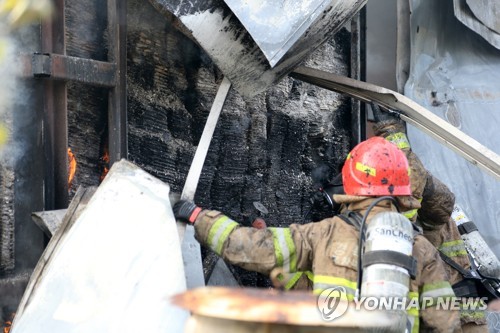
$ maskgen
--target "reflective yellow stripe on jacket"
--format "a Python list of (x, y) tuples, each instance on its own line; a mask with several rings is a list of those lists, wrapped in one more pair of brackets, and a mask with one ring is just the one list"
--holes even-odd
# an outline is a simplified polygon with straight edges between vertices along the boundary
[(302, 276), (303, 274), (303, 272), (297, 272), (289, 274), (287, 281), (284, 281), (284, 289), (286, 290), (290, 290), (297, 282)]
[(410, 145), (408, 140), (406, 134), (402, 132), (397, 132), (399, 133), (394, 133), (387, 136), (385, 139), (393, 143), (401, 149), (408, 148), (410, 148)]
[(456, 240), (445, 242), (443, 242), (439, 249), (442, 253), (449, 257), (466, 256), (467, 256), (467, 252), (465, 246), (464, 241), (460, 239), (461, 240)]
[(464, 298), (460, 304), (460, 318), (466, 322), (477, 321), (485, 320), (486, 317), (485, 310), (487, 306), (483, 301), (479, 299), (469, 298)]
[(412, 329), (411, 332), (414, 333), (418, 333), (419, 331), (419, 294), (418, 292), (409, 292), (408, 295), (409, 301), (412, 306), (407, 307), (407, 313), (409, 322), (410, 321)]
[(420, 303), (425, 302), (424, 304), (427, 306), (431, 306), (436, 305), (438, 300), (445, 300), (448, 298), (455, 296), (453, 289), (448, 281), (442, 281), (423, 285), (421, 294), (420, 295)]
[(222, 216), (214, 222), (212, 226), (209, 231), (207, 242), (208, 246), (215, 252), (219, 255), (221, 255), (222, 250), (224, 243), (227, 239), (232, 230), (233, 230), (239, 225), (237, 223), (226, 216)]
[(289, 290), (293, 288), (302, 276), (305, 274), (310, 281), (313, 282), (314, 276), (314, 274), (313, 273), (309, 271), (304, 271), (306, 272), (298, 272), (289, 274), (289, 277), (284, 286), (285, 290)]
[[(407, 217), (410, 221), (414, 221), (416, 216), (418, 212), (418, 209), (411, 209), (413, 210), (409, 210), (402, 213), (405, 217)], [(417, 200), (420, 202), (422, 202), (422, 198), (421, 198)]]
[(350, 301), (354, 300), (356, 289), (357, 284), (356, 281), (352, 281), (344, 278), (330, 276), (320, 275), (314, 275), (313, 282), (314, 284), (313, 289), (313, 293), (317, 295), (321, 294), (322, 291), (329, 288), (338, 287), (344, 287), (346, 291), (346, 295), (341, 295), (341, 298), (345, 298)]
[(291, 233), (289, 228), (267, 228), (272, 232), (275, 251), (276, 261), (277, 266), (282, 267), (284, 272), (292, 273), (296, 272), (297, 260), (296, 249), (292, 238)]

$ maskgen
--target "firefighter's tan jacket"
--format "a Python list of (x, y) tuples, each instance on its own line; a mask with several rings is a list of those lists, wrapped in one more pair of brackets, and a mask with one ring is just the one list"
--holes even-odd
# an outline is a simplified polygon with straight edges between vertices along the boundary
[[(445, 184), (435, 177), (425, 168), (416, 154), (412, 151), (402, 123), (394, 120), (377, 123), (374, 127), (375, 135), (381, 136), (394, 143), (406, 154), (411, 170), (410, 178), (413, 197), (421, 202), (421, 208), (408, 210), (405, 214), (409, 219), (422, 226), (424, 236), (438, 249), (457, 263), (466, 270), (470, 268), (469, 258), (457, 226), (451, 217), (455, 201), (455, 196)], [(473, 323), (483, 326), (482, 331), (487, 332), (485, 311), (463, 309), (461, 313), (462, 324)], [(462, 275), (449, 265), (445, 264), (445, 268), (449, 277), (449, 281), (453, 285), (463, 280)]]
[[(329, 218), (319, 222), (302, 225), (292, 224), (287, 228), (276, 228), (258, 229), (243, 227), (218, 211), (202, 210), (195, 223), (196, 237), (200, 243), (209, 247), (228, 262), (246, 269), (268, 275), (276, 268), (283, 268), (284, 272), (307, 271), (313, 272), (314, 290), (315, 294), (333, 286), (342, 286), (348, 291), (348, 298), (353, 299), (356, 288), (358, 231), (338, 217)], [(419, 264), (416, 279), (411, 281), (409, 297), (416, 299), (427, 296), (438, 297), (450, 297), (454, 295), (446, 276), (443, 264), (436, 250), (423, 236), (417, 235), (415, 238), (413, 254)], [(431, 306), (424, 310), (412, 309), (408, 312), (410, 319), (413, 323), (413, 332), (418, 332), (420, 327), (422, 331), (445, 332), (460, 332), (459, 315), (457, 311), (437, 310)], [(340, 196), (337, 200), (351, 201), (346, 207), (362, 214), (373, 200), (373, 198)], [(388, 202), (380, 202), (372, 211), (368, 219), (368, 224), (372, 215), (380, 211), (397, 210)]]

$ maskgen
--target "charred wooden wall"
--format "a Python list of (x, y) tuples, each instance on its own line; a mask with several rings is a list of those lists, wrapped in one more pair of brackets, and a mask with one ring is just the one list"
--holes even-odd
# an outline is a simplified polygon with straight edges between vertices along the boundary
[[(39, 40), (32, 37), (38, 33), (37, 27), (30, 26), (16, 31), (1, 41), (14, 48), (13, 52), (1, 61), (2, 73), (0, 112), (0, 122), (8, 128), (9, 134), (8, 141), (0, 147), (0, 283), (0, 329), (4, 320), (8, 319), (15, 310), (29, 279), (30, 270), (35, 266), (43, 250), (44, 238), (40, 229), (34, 225), (31, 219), (31, 212), (43, 209), (43, 160), (42, 111), (35, 107), (40, 105), (41, 89), (33, 80), (23, 80), (17, 76), (20, 67), (19, 52), (28, 52), (39, 49)], [(11, 69), (6, 72), (5, 67)]]
[[(235, 90), (230, 93), (213, 138), (195, 198), (200, 205), (223, 210), (239, 221), (246, 222), (251, 215), (259, 214), (252, 202), (260, 202), (270, 211), (265, 217), (269, 225), (284, 225), (307, 222), (305, 216), (310, 207), (309, 198), (313, 191), (312, 170), (321, 165), (327, 165), (331, 173), (335, 173), (350, 148), (350, 100), (342, 96), (290, 78), (284, 78), (281, 82), (254, 98), (245, 101)], [(128, 126), (129, 159), (170, 185), (175, 193), (181, 191), (194, 153), (222, 75), (201, 48), (177, 29), (175, 19), (166, 17), (157, 12), (147, 1), (129, 0), (127, 24)], [(70, 83), (68, 87), (68, 141), (77, 161), (77, 171), (70, 190), (73, 194), (77, 187), (98, 185), (104, 168), (104, 157), (107, 144), (107, 97), (105, 89)], [(66, 42), (68, 55), (106, 61), (106, 4), (100, 0), (87, 1), (66, 1)], [(350, 33), (344, 29), (306, 60), (306, 65), (345, 75), (349, 73)]]
[[(312, 173), (320, 165), (330, 177), (336, 172), (351, 146), (350, 100), (342, 96), (290, 78), (285, 79), (255, 98), (245, 100), (235, 91), (231, 91), (215, 132), (196, 193), (196, 200), (199, 205), (221, 210), (244, 224), (257, 215), (265, 218), (269, 226), (285, 226), (291, 223), (303, 223), (323, 217), (324, 212), (310, 213), (310, 199), (314, 191)], [(222, 75), (202, 49), (178, 30), (174, 19), (161, 15), (146, 0), (128, 0), (127, 37), (128, 133), (129, 159), (155, 176), (171, 185), (172, 191), (180, 193)], [(44, 210), (44, 167), (42, 88), (41, 80), (29, 80), (19, 90), (28, 93), (30, 98), (21, 98), (12, 123), (15, 141), (22, 147), (12, 165), (0, 164), (1, 252), (0, 271), (0, 289), (13, 291), (9, 303), (10, 310), (20, 298), (20, 292), (43, 249), (45, 239), (30, 218), (31, 212)], [(77, 162), (77, 170), (70, 189), (70, 199), (78, 186), (98, 186), (104, 171), (107, 146), (107, 127), (108, 105), (106, 89), (68, 82), (68, 142)], [(66, 0), (66, 55), (107, 61), (106, 1)], [(348, 30), (343, 30), (308, 58), (307, 65), (345, 75), (349, 73), (351, 39)], [(25, 37), (19, 52), (33, 53), (40, 50), (39, 30), (31, 28), (30, 41)], [(261, 277), (238, 271), (240, 279), (247, 285), (262, 285)], [(265, 215), (255, 208), (255, 201), (261, 204), (269, 211)]]
[[(311, 207), (310, 199), (313, 192), (312, 170), (324, 165), (331, 175), (337, 172), (350, 147), (350, 100), (339, 95), (290, 78), (284, 78), (281, 82), (254, 98), (245, 101), (236, 91), (231, 91), (220, 118), (205, 163), (195, 199), (199, 205), (221, 210), (244, 225), (257, 215), (264, 217), (269, 226), (286, 226), (292, 223), (303, 223), (320, 218), (322, 213), (308, 214)], [(144, 1), (129, 1), (127, 46), (128, 82), (129, 159), (138, 165), (169, 184), (174, 192), (181, 192), (194, 153), (222, 75), (203, 51), (192, 41), (176, 29), (174, 19), (162, 16)], [(351, 34), (343, 28), (336, 36), (308, 58), (306, 65), (345, 75), (349, 73)], [(242, 273), (243, 283), (250, 285), (258, 284), (254, 277)], [(254, 202), (260, 203), (269, 211), (265, 215), (255, 208)]]
[[(105, 153), (107, 149), (107, 108), (107, 89), (82, 84), (68, 82), (68, 142), (77, 162), (76, 172), (70, 188), (70, 198), (74, 195), (78, 186), (90, 187), (98, 185), (105, 166)], [(102, 61), (107, 61), (106, 26), (107, 28), (107, 6), (106, 1), (93, 0), (87, 1), (66, 1), (66, 55)]]

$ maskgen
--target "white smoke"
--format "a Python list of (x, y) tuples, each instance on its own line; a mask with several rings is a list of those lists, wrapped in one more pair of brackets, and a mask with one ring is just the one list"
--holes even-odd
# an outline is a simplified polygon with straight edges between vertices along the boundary
[(0, 25), (0, 77), (2, 78), (0, 81), (0, 164), (12, 166), (18, 151), (12, 138), (11, 131), (12, 127), (14, 102), (17, 97), (18, 93), (17, 89), (19, 77), (18, 71), (20, 67), (14, 65), (18, 61), (17, 53), (16, 41), (10, 33), (10, 28), (2, 22)]

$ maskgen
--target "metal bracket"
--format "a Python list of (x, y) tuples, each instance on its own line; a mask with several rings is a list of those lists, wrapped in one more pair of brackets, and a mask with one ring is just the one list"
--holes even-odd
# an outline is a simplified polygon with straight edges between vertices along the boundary
[(24, 72), (31, 75), (36, 78), (50, 78), (56, 80), (60, 80), (78, 82), (95, 86), (110, 87), (116, 86), (117, 72), (117, 66), (113, 63), (98, 61), (90, 59), (68, 56), (50, 53), (36, 53), (31, 56), (31, 70), (27, 69)]

